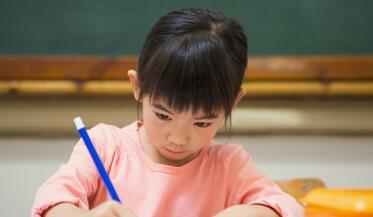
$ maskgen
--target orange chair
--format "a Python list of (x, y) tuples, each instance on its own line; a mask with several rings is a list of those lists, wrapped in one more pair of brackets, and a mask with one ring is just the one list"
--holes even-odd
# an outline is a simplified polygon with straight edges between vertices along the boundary
[(326, 185), (320, 179), (314, 178), (303, 178), (301, 179), (281, 180), (277, 180), (276, 182), (283, 191), (294, 197), (297, 201), (301, 203), (301, 199), (306, 196), (307, 193), (316, 188), (321, 187), (326, 187)]
[(326, 188), (326, 186), (321, 180), (313, 178), (306, 178), (304, 179), (280, 180), (276, 182), (283, 190), (295, 198), (300, 203), (305, 206), (305, 216), (308, 217), (373, 217), (373, 189), (332, 189)]

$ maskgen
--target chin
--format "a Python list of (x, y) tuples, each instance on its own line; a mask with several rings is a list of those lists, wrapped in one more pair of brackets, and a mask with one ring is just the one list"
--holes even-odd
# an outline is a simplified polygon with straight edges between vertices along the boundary
[(159, 151), (163, 157), (169, 160), (180, 161), (182, 161), (190, 157), (190, 154), (186, 152), (174, 152), (170, 151), (165, 148), (161, 148), (162, 150), (163, 151)]

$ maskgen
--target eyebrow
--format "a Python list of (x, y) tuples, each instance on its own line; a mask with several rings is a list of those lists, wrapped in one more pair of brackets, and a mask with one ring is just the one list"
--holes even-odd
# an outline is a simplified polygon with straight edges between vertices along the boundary
[[(164, 106), (162, 104), (158, 103), (152, 103), (153, 106), (159, 109), (172, 115), (173, 115), (173, 112), (172, 112)], [(218, 115), (216, 114), (205, 114), (207, 115), (202, 115), (204, 116), (193, 118), (197, 120), (206, 119), (213, 119), (218, 118)]]

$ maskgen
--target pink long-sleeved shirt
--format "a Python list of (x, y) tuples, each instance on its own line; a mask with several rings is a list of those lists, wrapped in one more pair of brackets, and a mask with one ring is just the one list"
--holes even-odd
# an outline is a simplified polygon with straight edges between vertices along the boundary
[[(240, 204), (259, 204), (270, 207), (276, 211), (283, 217), (303, 217), (303, 209), (294, 199), (285, 193), (272, 181), (257, 170), (250, 156), (240, 145), (232, 144), (218, 144), (213, 141), (202, 149), (198, 157), (181, 167), (176, 167), (158, 164), (152, 161), (144, 152), (140, 143), (138, 133), (138, 126), (136, 122), (123, 128), (102, 124), (97, 125), (88, 132), (122, 202), (139, 217), (209, 217), (230, 206)], [(32, 210), (32, 217), (40, 217), (44, 211), (52, 206), (64, 202), (72, 203), (83, 209), (91, 209), (106, 201), (110, 198), (84, 143), (81, 139), (76, 145), (67, 164), (61, 166), (57, 172), (51, 177), (38, 189)]]

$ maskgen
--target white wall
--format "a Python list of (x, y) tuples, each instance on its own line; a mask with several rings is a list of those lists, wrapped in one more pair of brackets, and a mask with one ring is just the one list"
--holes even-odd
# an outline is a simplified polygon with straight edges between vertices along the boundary
[[(235, 136), (229, 141), (244, 144), (246, 148), (253, 156), (259, 168), (274, 179), (286, 179), (300, 177), (316, 177), (324, 180), (329, 187), (364, 188), (368, 187), (373, 188), (373, 136), (321, 136), (311, 135), (307, 136), (271, 135), (262, 135), (260, 136)], [(35, 193), (39, 185), (57, 169), (59, 165), (67, 160), (77, 138), (58, 138), (32, 137), (28, 138), (12, 137), (0, 137), (0, 208), (1, 212), (0, 216), (14, 217), (29, 216), (30, 210)], [(222, 138), (217, 139), (221, 142), (226, 140)]]

